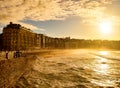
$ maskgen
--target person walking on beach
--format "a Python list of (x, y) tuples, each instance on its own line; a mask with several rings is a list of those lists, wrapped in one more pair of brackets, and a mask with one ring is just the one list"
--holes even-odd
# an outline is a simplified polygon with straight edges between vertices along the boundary
[(6, 52), (6, 59), (8, 59), (8, 52)]

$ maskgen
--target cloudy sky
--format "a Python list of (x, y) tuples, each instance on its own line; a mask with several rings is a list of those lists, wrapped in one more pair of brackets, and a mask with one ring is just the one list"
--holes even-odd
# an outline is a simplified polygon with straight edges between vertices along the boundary
[(66, 37), (70, 36), (71, 38), (88, 39), (105, 39), (116, 40), (120, 40), (120, 36), (119, 38), (120, 32), (120, 10), (119, 12), (120, 4), (120, 0), (0, 0), (0, 32), (2, 32), (2, 28), (11, 21), (15, 23), (18, 23), (32, 30), (37, 33), (43, 33), (49, 36), (54, 37)]

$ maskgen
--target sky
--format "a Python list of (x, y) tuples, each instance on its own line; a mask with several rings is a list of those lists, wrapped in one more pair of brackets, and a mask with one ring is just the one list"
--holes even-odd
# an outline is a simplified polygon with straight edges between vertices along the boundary
[(55, 37), (62, 37), (60, 38), (68, 37), (80, 39), (99, 39), (116, 40), (120, 40), (120, 36), (119, 38), (120, 32), (120, 10), (119, 12), (120, 4), (120, 0), (0, 0), (0, 31), (2, 34), (2, 30), (9, 22), (18, 23), (32, 30), (36, 33), (42, 33), (48, 36)]

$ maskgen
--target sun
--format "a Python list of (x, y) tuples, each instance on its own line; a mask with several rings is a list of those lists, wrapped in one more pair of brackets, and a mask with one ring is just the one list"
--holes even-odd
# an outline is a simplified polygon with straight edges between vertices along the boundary
[(107, 34), (111, 33), (112, 29), (112, 22), (110, 21), (104, 21), (100, 23), (99, 26), (100, 30), (103, 34)]

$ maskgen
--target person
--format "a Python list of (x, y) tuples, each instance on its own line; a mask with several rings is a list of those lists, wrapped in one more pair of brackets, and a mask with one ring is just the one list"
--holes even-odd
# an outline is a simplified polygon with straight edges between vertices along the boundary
[(20, 51), (16, 51), (16, 58), (21, 57), (21, 53), (22, 54)]
[(8, 59), (8, 52), (6, 52), (6, 59)]

